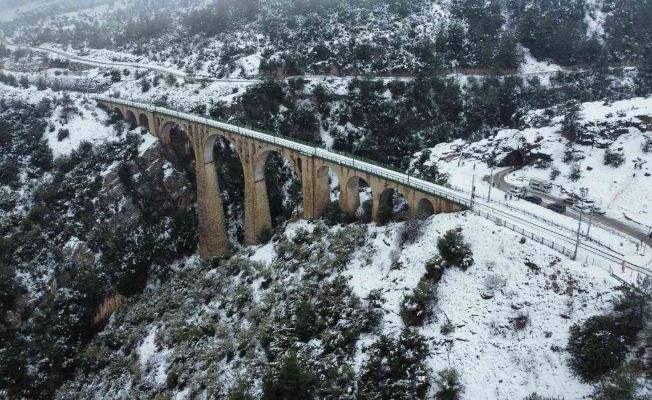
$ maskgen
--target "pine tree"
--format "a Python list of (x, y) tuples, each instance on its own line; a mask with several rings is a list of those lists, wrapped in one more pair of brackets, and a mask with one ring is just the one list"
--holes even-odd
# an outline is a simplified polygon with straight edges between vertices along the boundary
[(642, 63), (639, 67), (637, 76), (635, 81), (636, 85), (636, 91), (637, 95), (642, 96), (647, 96), (652, 94), (652, 48), (647, 53), (647, 54)]
[(25, 77), (23, 74), (19, 80), (19, 84), (24, 88), (26, 89), (29, 88), (30, 84), (28, 79), (26, 75)]
[(312, 400), (314, 391), (314, 380), (312, 376), (304, 366), (300, 365), (296, 352), (291, 352), (282, 362), (277, 370), (271, 369), (263, 379), (262, 387), (263, 391), (262, 400)]
[(580, 122), (581, 118), (581, 106), (579, 102), (575, 100), (570, 100), (572, 101), (567, 102), (564, 109), (564, 115), (562, 123), (562, 133), (570, 142), (575, 142), (577, 138), (581, 131), (581, 126)]

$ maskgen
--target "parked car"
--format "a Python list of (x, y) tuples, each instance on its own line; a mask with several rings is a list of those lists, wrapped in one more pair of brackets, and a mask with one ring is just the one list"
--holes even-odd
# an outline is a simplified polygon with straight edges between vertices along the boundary
[(604, 215), (606, 212), (606, 210), (605, 210), (598, 205), (589, 205), (593, 212), (597, 214)]
[(556, 212), (561, 213), (565, 213), (566, 211), (566, 206), (564, 203), (560, 202), (556, 203), (554, 203), (547, 205), (547, 208)]
[(572, 205), (576, 203), (576, 200), (571, 197), (564, 197), (562, 201), (567, 204), (572, 206)]
[(541, 197), (533, 195), (528, 195), (524, 197), (524, 200), (528, 201), (535, 204), (540, 205), (543, 201)]
[(508, 196), (517, 197), (515, 198), (520, 198), (524, 195), (523, 191), (517, 188), (513, 188), (508, 192), (507, 193)]
[(590, 214), (591, 212), (591, 208), (585, 205), (584, 205), (577, 203), (573, 205), (572, 208), (577, 211), (586, 214)]

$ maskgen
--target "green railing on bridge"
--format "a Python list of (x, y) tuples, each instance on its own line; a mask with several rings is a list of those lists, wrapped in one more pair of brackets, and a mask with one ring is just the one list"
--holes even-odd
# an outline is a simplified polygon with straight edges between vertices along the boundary
[[(327, 149), (307, 141), (279, 134), (263, 129), (245, 124), (241, 125), (236, 121), (227, 122), (208, 115), (201, 115), (191, 114), (181, 109), (172, 106), (162, 107), (152, 106), (142, 99), (125, 99), (106, 96), (90, 96), (96, 100), (135, 107), (145, 111), (152, 112), (204, 124), (229, 131), (240, 135), (254, 138), (275, 145), (305, 154), (309, 156), (315, 156), (325, 160), (382, 178), (398, 184), (407, 186), (420, 192), (442, 198), (455, 204), (465, 209), (471, 208), (471, 201), (462, 197), (451, 189), (426, 179), (412, 176), (396, 171), (389, 165), (363, 157), (357, 156), (341, 151)], [(213, 126), (210, 122), (218, 123), (225, 126)], [(329, 154), (341, 157), (328, 157)], [(379, 169), (368, 168), (367, 165)]]

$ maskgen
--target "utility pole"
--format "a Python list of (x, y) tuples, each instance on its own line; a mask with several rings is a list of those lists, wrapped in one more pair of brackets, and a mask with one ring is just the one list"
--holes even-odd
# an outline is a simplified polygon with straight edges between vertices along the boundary
[(593, 209), (590, 210), (588, 226), (586, 234), (586, 236), (585, 236), (588, 241), (589, 238), (589, 234), (592, 222), (593, 215), (594, 213)]
[(490, 175), (490, 179), (489, 186), (488, 195), (487, 199), (489, 203), (491, 200), (491, 194), (492, 188), (494, 184), (494, 177), (495, 161), (493, 161), (492, 164)]
[[(642, 255), (645, 253), (646, 245), (647, 244), (645, 239), (641, 238), (640, 240), (640, 244), (641, 254)], [(650, 228), (650, 230), (647, 236), (647, 238), (648, 238), (652, 239), (652, 228)]]
[(475, 179), (475, 170), (476, 164), (473, 165), (472, 185), (471, 196), (470, 205), (470, 209), (473, 210), (474, 199), (475, 195), (475, 183), (474, 185)]
[(580, 241), (581, 227), (582, 222), (584, 205), (584, 201), (588, 192), (588, 188), (582, 188), (580, 189), (581, 195), (581, 205), (579, 213), (579, 222), (577, 231), (576, 242), (574, 252), (572, 259), (576, 261), (578, 249)]

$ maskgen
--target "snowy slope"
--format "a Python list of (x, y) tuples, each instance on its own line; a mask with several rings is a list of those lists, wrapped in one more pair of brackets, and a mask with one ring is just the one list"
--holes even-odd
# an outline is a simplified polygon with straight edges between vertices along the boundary
[[(105, 125), (106, 113), (98, 109), (95, 102), (86, 98), (80, 94), (70, 93), (74, 106), (75, 112), (71, 113), (67, 121), (62, 116), (63, 107), (60, 105), (55, 108), (48, 127), (44, 133), (44, 137), (53, 151), (55, 157), (68, 154), (79, 146), (82, 141), (87, 141), (95, 144), (109, 140), (120, 140), (113, 127)], [(43, 99), (52, 99), (61, 98), (62, 94), (56, 93), (49, 89), (41, 91), (32, 86), (27, 89), (11, 87), (0, 83), (0, 95), (5, 99), (21, 100), (33, 104), (37, 104)], [(68, 129), (70, 136), (58, 141), (57, 134), (62, 129)]]
[[(531, 178), (550, 180), (551, 168), (556, 167), (561, 173), (553, 182), (553, 195), (561, 196), (565, 193), (578, 193), (581, 187), (589, 188), (589, 198), (607, 210), (607, 216), (629, 223), (628, 218), (652, 227), (652, 189), (652, 177), (644, 175), (652, 172), (652, 153), (644, 153), (641, 149), (644, 141), (652, 136), (651, 131), (641, 131), (640, 127), (646, 127), (643, 118), (652, 116), (652, 98), (633, 98), (606, 105), (601, 102), (586, 103), (582, 105), (582, 116), (581, 123), (588, 132), (596, 135), (595, 146), (578, 144), (573, 145), (574, 152), (583, 159), (578, 161), (582, 174), (580, 180), (572, 181), (568, 176), (573, 163), (564, 163), (563, 158), (568, 142), (561, 134), (561, 117), (556, 117), (542, 126), (526, 127), (520, 130), (512, 129), (501, 130), (493, 137), (472, 143), (466, 143), (460, 140), (439, 145), (431, 150), (430, 162), (436, 162), (441, 171), (450, 175), (449, 184), (470, 191), (471, 176), (475, 173), (480, 193), (486, 197), (488, 190), (487, 184), (481, 182), (482, 176), (490, 174), (491, 169), (486, 164), (493, 151), (498, 163), (514, 150), (521, 150), (530, 155), (540, 154), (549, 155), (553, 163), (541, 169), (532, 164), (507, 175), (506, 182), (518, 186), (526, 186)], [(618, 168), (602, 164), (606, 148), (625, 154), (625, 163)], [(543, 109), (531, 113), (528, 118), (534, 120), (543, 114)], [(616, 137), (607, 138), (603, 134), (609, 130), (618, 130)], [(642, 161), (642, 169), (634, 169), (635, 162)]]
[[(426, 223), (423, 235), (415, 243), (400, 247), (397, 236), (403, 223), (393, 223), (383, 227), (368, 224), (364, 241), (341, 271), (317, 279), (324, 285), (342, 275), (357, 298), (367, 299), (372, 290), (380, 290), (383, 314), (379, 332), (362, 334), (356, 342), (353, 368), (358, 372), (368, 359), (367, 348), (382, 334), (397, 336), (404, 327), (398, 311), (403, 297), (411, 292), (425, 272), (424, 263), (437, 254), (436, 240), (447, 230), (459, 228), (471, 246), (475, 263), (467, 271), (447, 269), (438, 285), (433, 319), (417, 330), (426, 338), (430, 351), (426, 364), (433, 373), (451, 367), (458, 370), (465, 388), (461, 398), (467, 400), (521, 399), (535, 391), (541, 395), (560, 397), (569, 400), (586, 398), (593, 390), (592, 386), (581, 382), (569, 370), (565, 348), (570, 326), (609, 309), (618, 282), (603, 271), (585, 267), (544, 247), (470, 213), (433, 215)], [(260, 310), (275, 298), (272, 309), (292, 309), (292, 300), (287, 298), (298, 286), (312, 281), (321, 260), (311, 259), (296, 263), (299, 269), (267, 269), (284, 265), (276, 251), (276, 242), (246, 250), (244, 254), (257, 263), (229, 275), (201, 267), (198, 258), (187, 259), (173, 267), (176, 271), (164, 286), (152, 281), (143, 297), (131, 300), (129, 306), (113, 319), (101, 337), (124, 337), (126, 349), (131, 348), (133, 364), (127, 368), (123, 351), (103, 369), (77, 377), (59, 393), (59, 398), (75, 395), (95, 398), (163, 393), (177, 399), (188, 399), (232, 387), (239, 377), (248, 377), (255, 397), (260, 397), (261, 370), (265, 357), (256, 344), (259, 337)], [(325, 228), (318, 223), (299, 221), (286, 226), (285, 232), (291, 243), (297, 235)], [(320, 351), (324, 339), (294, 346), (312, 351), (320, 359), (329, 355)], [(238, 343), (247, 343), (248, 349), (230, 361), (221, 354)], [(519, 315), (528, 315), (528, 322), (524, 329), (516, 329), (512, 319)], [(193, 277), (198, 267), (203, 271), (190, 288), (181, 276)], [(456, 328), (446, 336), (439, 330), (448, 319)], [(178, 376), (185, 384), (170, 390), (170, 376)], [(232, 313), (233, 302), (243, 302), (241, 311)], [(323, 245), (309, 241), (301, 246), (313, 248)], [(329, 241), (341, 227), (329, 228)], [(182, 301), (201, 302), (200, 306), (185, 306)], [(161, 311), (156, 318), (152, 314), (152, 307)], [(430, 398), (437, 386), (431, 381)]]
[[(591, 392), (590, 386), (578, 382), (567, 366), (565, 352), (554, 347), (564, 347), (572, 324), (608, 308), (610, 296), (618, 282), (601, 270), (588, 269), (536, 243), (519, 244), (520, 236), (483, 219), (469, 214), (446, 214), (433, 217), (422, 239), (402, 251), (399, 260), (403, 265), (402, 269), (390, 271), (388, 262), (392, 248), (384, 243), (392, 243), (394, 227), (378, 229), (377, 236), (371, 243), (377, 251), (370, 267), (354, 263), (349, 270), (352, 285), (360, 297), (374, 289), (381, 289), (387, 300), (386, 308), (390, 311), (385, 318), (385, 331), (397, 333), (402, 325), (398, 312), (403, 295), (415, 287), (423, 272), (421, 265), (437, 253), (436, 239), (447, 230), (459, 227), (473, 248), (475, 263), (467, 272), (456, 269), (446, 271), (438, 289), (439, 305), (436, 314), (437, 321), (427, 325), (421, 330), (431, 341), (433, 353), (428, 363), (436, 371), (452, 366), (460, 372), (466, 388), (462, 399), (520, 399), (535, 391), (542, 395), (559, 396), (569, 400), (582, 398)], [(495, 297), (486, 301), (479, 296), (486, 290), (485, 281), (494, 274), (505, 279), (506, 285), (495, 292)], [(523, 332), (512, 329), (510, 319), (515, 317), (517, 310), (529, 314), (530, 323)], [(440, 334), (440, 327), (447, 318), (456, 326), (455, 332), (448, 336)]]
[[(586, 103), (582, 107), (583, 123), (595, 125), (601, 122), (618, 122), (626, 130), (614, 140), (603, 143), (609, 149), (620, 152), (625, 155), (625, 163), (619, 167), (606, 166), (603, 162), (605, 149), (594, 148), (588, 145), (576, 145), (575, 150), (581, 153), (584, 159), (579, 162), (583, 177), (574, 182), (568, 178), (571, 166), (561, 162), (565, 148), (565, 141), (559, 142), (559, 124), (548, 128), (526, 130), (521, 134), (527, 143), (532, 143), (540, 137), (541, 147), (539, 151), (551, 155), (557, 168), (561, 171), (561, 175), (555, 180), (555, 193), (561, 195), (562, 189), (567, 192), (578, 193), (581, 187), (589, 187), (589, 198), (602, 205), (608, 216), (626, 221), (630, 218), (652, 228), (652, 177), (648, 175), (652, 170), (652, 153), (645, 153), (640, 150), (646, 138), (652, 137), (652, 132), (642, 132), (637, 128), (627, 124), (642, 124), (639, 116), (652, 116), (652, 99), (637, 98), (616, 102), (607, 106), (600, 102)], [(522, 186), (533, 177), (549, 179), (550, 171), (529, 166), (508, 176), (507, 181)], [(635, 169), (635, 162), (643, 162), (643, 169)]]

